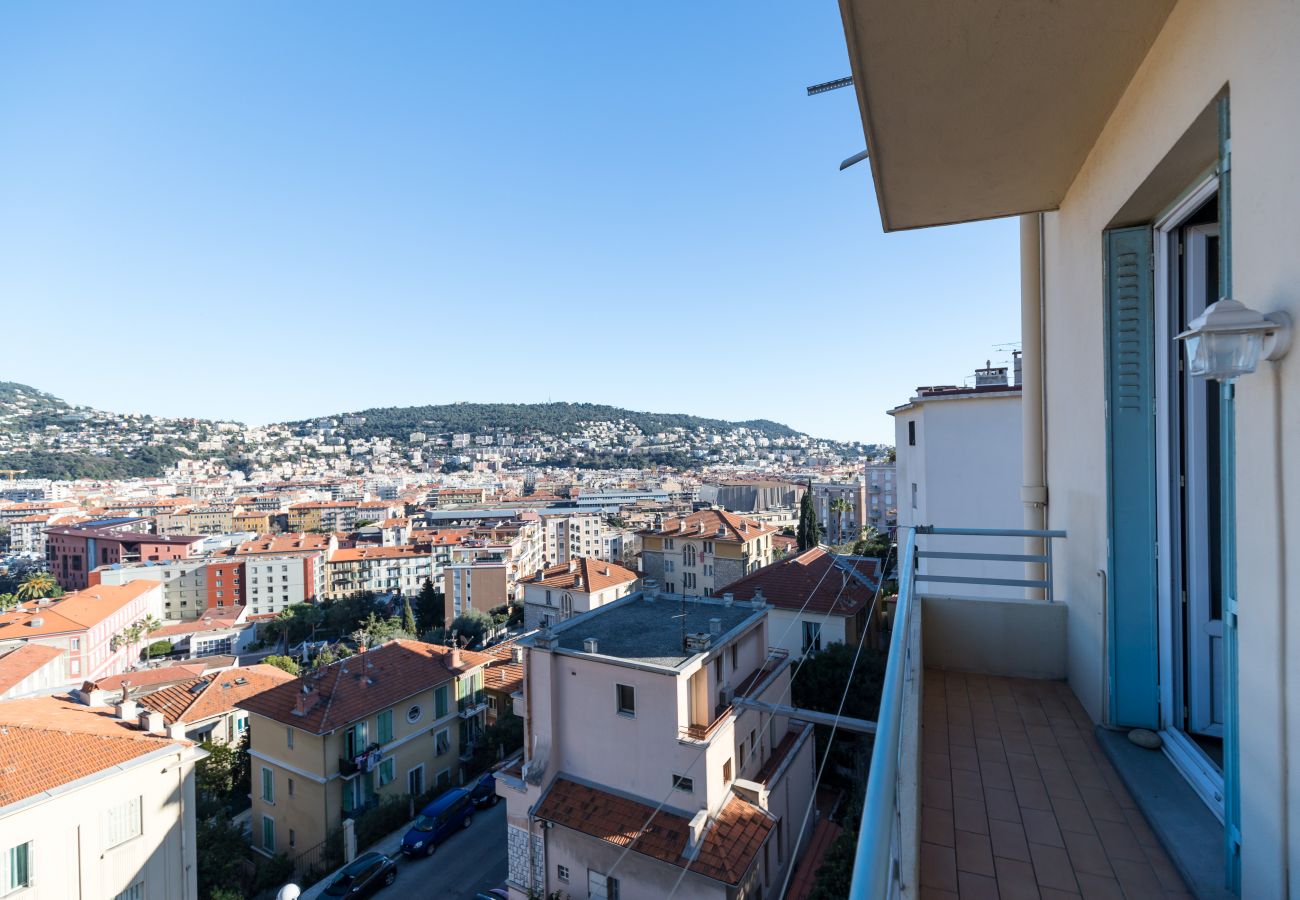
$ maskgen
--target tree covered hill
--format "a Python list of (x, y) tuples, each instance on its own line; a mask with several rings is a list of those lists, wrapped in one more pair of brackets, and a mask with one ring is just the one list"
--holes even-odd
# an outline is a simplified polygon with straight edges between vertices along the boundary
[[(340, 415), (364, 417), (364, 424), (349, 426), (348, 433), (360, 437), (389, 437), (405, 439), (411, 432), (481, 433), (507, 429), (515, 433), (536, 432), (552, 436), (582, 431), (582, 423), (626, 421), (649, 435), (677, 428), (723, 433), (737, 427), (749, 428), (769, 438), (796, 437), (801, 433), (785, 425), (764, 419), (732, 422), (683, 414), (668, 414), (633, 411), (602, 404), (552, 402), (533, 404), (501, 403), (464, 403), (418, 406), (375, 408)], [(321, 419), (287, 423), (292, 427), (301, 427)]]

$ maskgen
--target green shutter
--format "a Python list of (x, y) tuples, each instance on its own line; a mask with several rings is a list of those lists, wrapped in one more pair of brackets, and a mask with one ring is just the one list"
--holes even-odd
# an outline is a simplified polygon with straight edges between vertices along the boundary
[(1105, 235), (1107, 422), (1109, 517), (1109, 632), (1111, 683), (1111, 725), (1158, 727), (1158, 661), (1156, 619), (1156, 505), (1154, 343), (1152, 236), (1150, 227), (1109, 230)]

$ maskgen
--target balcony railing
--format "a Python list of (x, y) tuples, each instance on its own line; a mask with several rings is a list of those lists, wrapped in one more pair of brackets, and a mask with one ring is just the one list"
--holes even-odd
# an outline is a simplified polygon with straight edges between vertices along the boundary
[(458, 714), (460, 718), (471, 718), (487, 708), (487, 700), (485, 692), (481, 689), (458, 699)]
[(679, 731), (679, 738), (694, 741), (703, 742), (708, 741), (721, 725), (726, 721), (733, 711), (733, 707), (729, 704), (724, 706), (719, 706), (715, 711), (715, 715), (711, 722), (704, 724), (691, 724), (681, 727)]
[[(909, 764), (917, 766), (916, 734), (912, 734), (908, 747), (904, 747), (905, 683), (919, 662), (920, 629), (917, 594), (918, 583), (1016, 587), (1043, 592), (1045, 601), (1051, 602), (1051, 539), (1066, 537), (1063, 531), (938, 528), (930, 526), (906, 527), (899, 527), (899, 586), (873, 748), (856, 849), (850, 895), (853, 900), (874, 900), (899, 897), (905, 880), (911, 880), (902, 862), (909, 853), (914, 854), (918, 837), (914, 810), (908, 813), (908, 828), (905, 832), (902, 791), (916, 780), (900, 778), (900, 765), (905, 751)], [(1042, 540), (1043, 552), (1019, 554), (917, 550), (917, 535), (941, 535)], [(1042, 578), (991, 578), (970, 574), (938, 575), (918, 573), (920, 559), (960, 560), (1043, 565)]]

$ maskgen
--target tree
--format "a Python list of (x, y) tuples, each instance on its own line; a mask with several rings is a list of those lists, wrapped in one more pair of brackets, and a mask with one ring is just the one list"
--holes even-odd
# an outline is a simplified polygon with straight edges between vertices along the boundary
[(402, 630), (409, 636), (413, 637), (419, 634), (419, 631), (409, 598), (405, 598), (403, 605), (403, 610), (401, 624)]
[(147, 652), (150, 659), (154, 655), (165, 656), (173, 652), (174, 646), (171, 641), (165, 640), (161, 640), (150, 643), (147, 648)]
[(811, 481), (809, 483), (800, 502), (800, 513), (797, 532), (797, 548), (800, 553), (818, 546), (819, 542), (819, 528), (813, 502)]
[(892, 543), (888, 534), (869, 526), (863, 530), (861, 539), (857, 540), (852, 549), (852, 555), (874, 557), (883, 560), (890, 549)]
[(416, 600), (416, 617), (419, 634), (442, 626), (445, 622), (444, 609), (444, 597), (442, 592), (436, 588), (431, 580), (427, 578)]
[[(198, 819), (195, 838), (198, 889), (200, 897), (205, 897), (211, 900), (228, 896), (232, 886), (243, 886), (244, 875), (241, 870), (243, 862), (248, 856), (248, 843), (239, 827), (226, 818), (214, 816)], [(240, 890), (237, 896), (246, 896)], [(223, 890), (228, 893), (217, 893)]]
[(195, 785), (198, 803), (196, 814), (200, 819), (223, 814), (231, 809), (232, 802), (248, 794), (251, 768), (247, 751), (247, 736), (237, 745), (205, 741), (201, 746), (209, 755), (195, 765)]
[(52, 574), (47, 571), (36, 571), (29, 574), (18, 587), (16, 594), (17, 600), (33, 600), (48, 597), (58, 585)]
[(315, 629), (323, 623), (324, 617), (322, 608), (314, 604), (298, 603), (285, 608), (277, 618), (267, 623), (265, 627), (267, 637), (274, 642), (283, 639), (285, 649), (295, 644), (310, 638)]
[(851, 513), (853, 510), (853, 504), (845, 498), (841, 497), (835, 499), (830, 505), (830, 510), (836, 514), (836, 537), (834, 543), (838, 544), (844, 542), (844, 530), (843, 525), (845, 513)]
[[(152, 614), (149, 614), (137, 624), (140, 626), (140, 637), (150, 636), (162, 627), (162, 622)], [(151, 662), (154, 644), (149, 644), (146, 648), (146, 661)], [(171, 652), (169, 644), (166, 652)]]
[(300, 667), (298, 661), (291, 657), (283, 655), (272, 655), (264, 658), (262, 662), (280, 669), (292, 675), (297, 676), (300, 674)]
[(454, 619), (451, 624), (451, 630), (455, 632), (464, 646), (472, 646), (480, 642), (493, 623), (490, 616), (481, 610), (470, 608), (464, 613)]
[(391, 639), (398, 638), (415, 638), (415, 634), (404, 631), (400, 620), (396, 617), (383, 618), (372, 612), (359, 628), (351, 633), (352, 640), (360, 646), (368, 648), (380, 645)]

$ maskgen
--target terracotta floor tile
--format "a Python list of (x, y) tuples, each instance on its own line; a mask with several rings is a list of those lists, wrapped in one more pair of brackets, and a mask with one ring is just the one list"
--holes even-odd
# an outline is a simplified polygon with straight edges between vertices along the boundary
[(1039, 777), (1040, 772), (1036, 760), (1031, 753), (1025, 753), (1007, 752), (1007, 764), (1013, 777)]
[(984, 801), (979, 799), (961, 798), (955, 798), (953, 807), (954, 815), (954, 827), (959, 830), (963, 830), (983, 834), (988, 834), (987, 816)]
[(958, 871), (960, 900), (999, 900), (1000, 896), (996, 879), (990, 876), (963, 871)]
[(1030, 850), (1036, 879), (1039, 886), (1050, 887), (1068, 891), (1076, 890), (1078, 886), (1070, 862), (1068, 854), (1064, 848), (1044, 845), (1030, 842)]
[(1081, 873), (1076, 876), (1083, 900), (1126, 900), (1125, 895), (1116, 879)]
[(922, 805), (950, 811), (953, 807), (951, 781), (941, 780), (926, 773), (922, 779)]
[(957, 745), (950, 748), (950, 765), (953, 770), (959, 769), (979, 771), (979, 765), (978, 756), (974, 747)]
[(959, 797), (979, 799), (983, 798), (983, 785), (980, 773), (966, 770), (956, 770), (951, 773), (952, 777), (952, 789), (954, 798)]
[(1136, 810), (1125, 810), (1125, 817), (1128, 825), (1141, 845), (1148, 848), (1160, 848), (1161, 846), (1142, 814)]
[(1068, 769), (1067, 762), (1058, 747), (1050, 746), (1033, 745), (1032, 749), (1040, 769), (1044, 770), (1051, 769)]
[(984, 796), (986, 805), (986, 813), (989, 819), (995, 819), (1019, 823), (1021, 819), (1020, 809), (1013, 791), (995, 788), (986, 788)]
[(968, 725), (961, 726), (950, 724), (949, 731), (949, 741), (950, 747), (964, 746), (969, 747), (975, 747), (975, 740), (973, 729)]
[(1108, 855), (1113, 859), (1120, 859), (1138, 862), (1148, 862), (1147, 855), (1134, 834), (1127, 824), (1097, 819), (1094, 823), (1101, 841)]
[(1052, 729), (1048, 725), (1030, 724), (1026, 724), (1026, 732), (1032, 745), (1036, 746), (1057, 747), (1056, 737)]
[(981, 757), (980, 772), (984, 786), (989, 787), (1008, 790), (1013, 789), (1013, 784), (1009, 768), (1005, 762), (989, 761)]
[(1057, 821), (1062, 830), (1075, 831), (1092, 834), (1095, 830), (1091, 816), (1081, 797), (1077, 799), (1058, 797), (1053, 796), (1052, 802)]
[(1040, 896), (1032, 865), (1030, 863), (1000, 858), (996, 858), (995, 863), (999, 892), (1002, 900), (1039, 900)]
[(1052, 888), (1044, 888), (1040, 887), (1040, 894), (1041, 900), (1080, 900), (1081, 895), (1075, 892), (1069, 891), (1064, 891)]
[(1149, 863), (1132, 861), (1112, 858), (1111, 862), (1117, 878), (1127, 897), (1159, 897), (1164, 889)]
[(924, 752), (923, 757), (922, 768), (923, 774), (931, 776), (941, 780), (951, 780), (950, 774), (951, 770), (950, 757), (947, 752)]
[(928, 886), (922, 885), (920, 892), (920, 900), (960, 900), (959, 895), (956, 891), (943, 890), (932, 888)]
[(1006, 821), (990, 818), (989, 822), (991, 845), (994, 856), (1030, 863), (1031, 859), (1023, 827), (1019, 823)]
[(1182, 878), (1163, 851), (1153, 852), (1152, 848), (1147, 849), (1149, 862), (1154, 873), (1167, 894), (1171, 892), (1177, 893), (1185, 890), (1185, 884)]
[(1014, 788), (1019, 804), (1023, 807), (1051, 811), (1052, 807), (1048, 794), (1041, 779), (1036, 776), (1030, 778), (1013, 778)]
[(951, 811), (932, 807), (923, 806), (921, 812), (921, 840), (944, 846), (954, 846), (953, 816)]
[(1094, 821), (1103, 820), (1125, 823), (1126, 821), (1123, 811), (1108, 790), (1089, 788), (1080, 785), (1080, 792), (1090, 815)]
[(1031, 845), (1037, 843), (1064, 849), (1065, 845), (1053, 813), (1039, 810), (1021, 808), (1021, 817), (1027, 839)]
[(1041, 777), (1048, 794), (1052, 798), (1073, 799), (1082, 802), (1082, 798), (1078, 791), (1077, 786), (1071, 773), (1066, 769), (1049, 769), (1041, 772)]
[(951, 848), (923, 842), (920, 849), (920, 878), (924, 886), (945, 890), (957, 891), (955, 851)]
[(1077, 873), (1084, 873), (1108, 877), (1113, 877), (1113, 871), (1102, 842), (1096, 835), (1065, 831), (1062, 834), (1072, 866)]
[(958, 872), (969, 872), (992, 877), (995, 873), (990, 841), (987, 835), (957, 830), (955, 834), (955, 847)]

